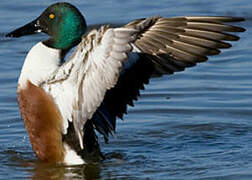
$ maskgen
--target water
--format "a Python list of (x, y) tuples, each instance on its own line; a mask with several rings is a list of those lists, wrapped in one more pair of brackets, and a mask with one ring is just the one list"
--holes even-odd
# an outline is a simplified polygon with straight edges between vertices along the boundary
[(107, 159), (103, 163), (84, 166), (71, 167), (49, 166), (39, 162), (33, 153), (18, 110), (16, 95), (16, 84), (26, 53), (37, 42), (46, 38), (46, 35), (36, 35), (24, 37), (17, 39), (5, 39), (4, 34), (28, 22), (38, 16), (52, 1), (46, 0), (42, 2), (29, 0), (1, 0), (0, 5), (0, 110), (0, 179), (205, 179), (209, 180), (218, 179), (252, 179), (252, 100), (252, 63), (251, 58), (252, 50), (251, 31), (252, 18), (251, 14), (252, 4), (249, 0), (204, 1), (196, 0), (187, 1), (163, 0), (153, 2), (142, 0), (108, 0), (101, 3), (99, 0), (69, 1), (76, 5), (85, 16), (88, 24), (107, 23), (126, 23), (133, 19), (156, 15), (166, 16), (201, 15), (228, 15), (245, 17), (247, 21), (239, 24), (248, 30), (240, 35), (242, 39), (237, 43), (233, 43), (233, 48), (226, 50), (219, 56), (211, 57), (208, 62), (174, 75), (153, 79), (136, 103), (134, 108), (129, 108), (129, 113), (125, 116), (124, 121), (119, 121), (116, 135), (110, 139), (110, 143), (106, 144), (100, 139), (103, 151)]

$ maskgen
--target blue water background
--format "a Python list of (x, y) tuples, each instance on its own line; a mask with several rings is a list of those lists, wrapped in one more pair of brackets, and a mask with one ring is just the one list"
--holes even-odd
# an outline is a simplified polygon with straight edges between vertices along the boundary
[(47, 166), (39, 162), (34, 155), (19, 113), (16, 96), (16, 84), (25, 56), (31, 47), (37, 42), (48, 37), (41, 34), (14, 39), (4, 38), (6, 33), (36, 18), (47, 6), (56, 1), (48, 0), (41, 1), (27, 0), (1, 0), (0, 5), (0, 168), (0, 179), (212, 179), (252, 179), (252, 43), (251, 27), (252, 21), (252, 0), (227, 0), (223, 1), (215, 0), (208, 1), (202, 0), (159, 0), (155, 1), (137, 0), (107, 0), (103, 1), (93, 0), (78, 0), (66, 1), (76, 5), (84, 15), (88, 24), (111, 23), (126, 23), (133, 19), (157, 15), (168, 17), (173, 16), (196, 15), (209, 15), (238, 16), (245, 17), (247, 21), (237, 24), (248, 29), (245, 33), (239, 34), (241, 41), (233, 43), (232, 49), (224, 50), (221, 55), (210, 57), (209, 61), (171, 76), (152, 79), (133, 108), (130, 108), (123, 121), (118, 121), (117, 132), (110, 140), (110, 144), (105, 144), (101, 137), (102, 150), (107, 158), (103, 163), (81, 167), (67, 167)]

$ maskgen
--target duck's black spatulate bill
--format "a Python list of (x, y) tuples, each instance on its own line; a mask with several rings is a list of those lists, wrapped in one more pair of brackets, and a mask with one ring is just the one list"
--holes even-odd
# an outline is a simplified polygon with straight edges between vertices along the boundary
[(33, 34), (37, 32), (40, 32), (41, 30), (39, 23), (39, 22), (37, 19), (33, 21), (13, 31), (7, 34), (6, 37), (13, 37), (17, 38), (22, 36), (27, 35)]

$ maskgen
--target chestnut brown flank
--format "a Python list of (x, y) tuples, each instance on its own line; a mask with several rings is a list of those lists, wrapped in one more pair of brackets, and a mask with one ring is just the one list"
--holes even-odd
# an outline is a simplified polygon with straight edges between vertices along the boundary
[(64, 155), (64, 150), (62, 142), (62, 136), (61, 132), (62, 122), (62, 117), (57, 106), (54, 102), (51, 96), (44, 92), (41, 88), (36, 86), (28, 81), (27, 85), (25, 89), (18, 89), (18, 100), (19, 106), (24, 123), (29, 135), (33, 150), (34, 150), (38, 158), (43, 161), (52, 163), (57, 162), (62, 162)]

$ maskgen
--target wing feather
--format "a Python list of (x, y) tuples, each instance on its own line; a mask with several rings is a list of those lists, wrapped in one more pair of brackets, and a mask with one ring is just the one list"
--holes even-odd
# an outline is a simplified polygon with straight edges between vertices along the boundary
[[(156, 70), (161, 74), (170, 73), (182, 70), (186, 67), (195, 65), (199, 62), (203, 62), (207, 60), (209, 55), (216, 55), (220, 53), (220, 48), (228, 48), (232, 46), (224, 41), (235, 41), (239, 40), (239, 37), (229, 33), (236, 32), (242, 32), (246, 30), (240, 27), (227, 24), (229, 22), (235, 22), (245, 20), (242, 18), (216, 16), (218, 17), (178, 17), (172, 18), (154, 17), (136, 20), (124, 26), (139, 30), (138, 37), (134, 44), (136, 48), (139, 52), (147, 54), (145, 58), (151, 59), (154, 64), (156, 64)], [(167, 59), (174, 59), (165, 61), (164, 58), (164, 54)], [(177, 65), (183, 66), (179, 69)]]

